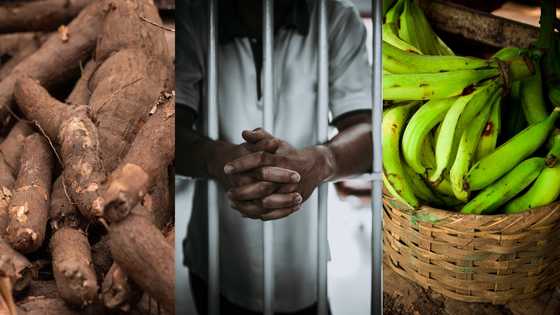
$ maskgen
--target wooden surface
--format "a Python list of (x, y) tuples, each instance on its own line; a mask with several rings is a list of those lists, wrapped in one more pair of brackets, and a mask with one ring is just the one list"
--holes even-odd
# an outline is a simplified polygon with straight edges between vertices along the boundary
[(422, 0), (422, 6), (433, 27), (438, 31), (442, 31), (462, 36), (462, 37), (496, 47), (504, 47), (508, 46), (527, 47), (536, 40), (538, 33), (538, 28), (518, 22), (506, 19), (487, 13), (475, 10), (459, 5), (442, 1), (434, 1)]
[(397, 274), (386, 264), (384, 264), (384, 315), (407, 315), (411, 314), (418, 315), (422, 314), (437, 315), (540, 315), (556, 315), (560, 313), (560, 287), (546, 292), (536, 298), (523, 300), (519, 300), (503, 305), (495, 305), (484, 303), (468, 303), (452, 300), (430, 290), (426, 290)]

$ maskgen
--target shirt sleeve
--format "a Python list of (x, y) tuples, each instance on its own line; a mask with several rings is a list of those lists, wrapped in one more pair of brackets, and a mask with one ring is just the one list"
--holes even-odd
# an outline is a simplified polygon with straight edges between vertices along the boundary
[[(204, 29), (204, 23), (196, 16), (201, 16), (206, 17), (206, 14), (202, 13), (196, 1), (192, 2), (188, 0), (177, 0), (176, 21), (176, 100), (177, 104), (184, 105), (198, 113), (200, 109), (203, 91), (203, 84), (205, 56), (203, 38), (206, 33)], [(195, 17), (195, 12), (198, 12)]]
[(329, 17), (330, 21), (329, 41), (330, 47), (329, 51), (330, 61), (329, 71), (330, 97), (330, 108), (333, 120), (340, 116), (353, 111), (371, 109), (371, 69), (368, 60), (366, 43), (367, 39), (367, 32), (364, 24), (356, 9), (350, 4), (339, 1), (333, 1), (333, 7)]

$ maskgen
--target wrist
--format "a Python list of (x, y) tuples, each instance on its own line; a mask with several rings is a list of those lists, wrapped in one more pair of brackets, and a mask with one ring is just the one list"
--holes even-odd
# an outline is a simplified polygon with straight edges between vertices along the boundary
[(326, 182), (331, 180), (336, 177), (336, 160), (334, 154), (330, 148), (326, 145), (318, 145), (312, 148), (316, 155), (316, 161), (318, 161), (318, 165), (317, 169), (320, 170), (319, 178), (321, 182)]
[(206, 170), (210, 178), (215, 179), (221, 182), (225, 179), (225, 174), (223, 170), (224, 166), (228, 161), (226, 159), (227, 156), (231, 156), (230, 152), (233, 150), (234, 145), (226, 142), (220, 141), (215, 141), (212, 145), (208, 152), (209, 153), (206, 160)]

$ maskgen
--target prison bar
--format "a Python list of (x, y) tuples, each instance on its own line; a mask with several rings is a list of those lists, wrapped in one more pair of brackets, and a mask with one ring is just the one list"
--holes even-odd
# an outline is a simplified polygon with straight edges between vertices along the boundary
[[(263, 7), (263, 14), (264, 18), (263, 29), (263, 76), (264, 80), (263, 99), (263, 128), (274, 135), (274, 88), (273, 49), (274, 45), (273, 20), (273, 0), (265, 0)], [(263, 311), (264, 315), (273, 315), (274, 299), (274, 221), (266, 221), (262, 223), (263, 225), (263, 247), (264, 256), (263, 254), (264, 278), (263, 276), (264, 300)]]
[[(318, 11), (319, 15), (317, 20), (319, 33), (318, 40), (318, 65), (317, 70), (318, 82), (317, 133), (318, 143), (325, 143), (328, 139), (328, 123), (329, 85), (329, 58), (327, 8), (326, 0), (318, 0)], [(317, 239), (318, 243), (317, 272), (317, 287), (318, 315), (327, 315), (328, 309), (327, 276), (328, 252), (328, 245), (327, 236), (328, 230), (327, 226), (328, 218), (328, 185), (324, 183), (319, 186), (318, 193), (318, 224)]]
[[(382, 314), (382, 189), (381, 122), (382, 113), (381, 50), (381, 2), (372, 0), (373, 41), (372, 104), (373, 169), (372, 184), (372, 271), (371, 314)], [(318, 143), (325, 143), (328, 139), (329, 69), (328, 42), (327, 0), (318, 0), (318, 65), (317, 69), (318, 79), (318, 90), (317, 133)], [(209, 282), (208, 291), (208, 307), (210, 315), (220, 314), (219, 275), (219, 233), (218, 190), (216, 181), (210, 180), (208, 184), (208, 240), (209, 244), (208, 261)], [(263, 8), (263, 76), (264, 80), (263, 97), (263, 128), (274, 135), (274, 90), (273, 47), (274, 40), (273, 25), (273, 0), (265, 0)], [(218, 139), (217, 40), (217, 0), (209, 0), (209, 36), (207, 88), (207, 97), (206, 134), (213, 139)], [(317, 287), (318, 315), (328, 314), (327, 270), (328, 256), (327, 228), (328, 216), (327, 208), (328, 196), (328, 184), (321, 184), (318, 190), (318, 232)], [(273, 222), (263, 222), (263, 263), (264, 269), (263, 286), (264, 290), (263, 303), (263, 315), (272, 315), (274, 304), (274, 268), (273, 245), (274, 241)]]
[[(207, 184), (208, 224), (208, 314), (213, 315), (220, 315), (220, 278), (219, 274), (220, 270), (219, 225), (218, 190), (217, 182), (213, 180), (209, 180)], [(212, 139), (217, 139), (219, 135), (218, 124), (218, 90), (217, 69), (218, 65), (217, 58), (217, 28), (218, 24), (217, 5), (217, 0), (209, 0), (209, 20), (208, 31), (209, 29), (207, 64), (208, 64), (207, 87), (207, 101), (206, 132), (207, 136)]]
[(371, 200), (372, 216), (372, 261), (371, 312), (372, 315), (383, 315), (383, 309), (383, 234), (382, 229), (383, 225), (382, 178), (382, 121), (383, 107), (382, 84), (382, 16), (382, 1), (376, 0), (372, 0), (372, 12), (371, 16), (373, 25), (372, 62), (372, 129), (373, 151), (372, 167), (373, 175)]

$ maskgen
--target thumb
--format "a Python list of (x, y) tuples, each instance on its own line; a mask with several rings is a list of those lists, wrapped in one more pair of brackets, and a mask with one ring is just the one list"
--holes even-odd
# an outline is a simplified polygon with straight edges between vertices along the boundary
[(273, 137), (273, 136), (262, 128), (257, 128), (253, 130), (243, 130), (242, 135), (243, 139), (250, 143), (255, 143), (264, 139), (274, 138)]

